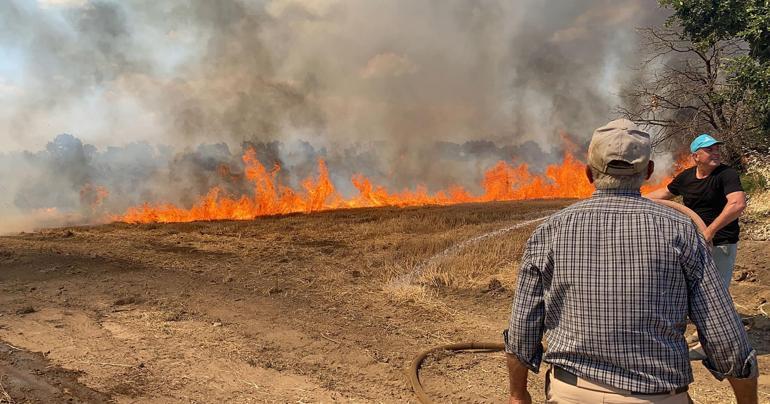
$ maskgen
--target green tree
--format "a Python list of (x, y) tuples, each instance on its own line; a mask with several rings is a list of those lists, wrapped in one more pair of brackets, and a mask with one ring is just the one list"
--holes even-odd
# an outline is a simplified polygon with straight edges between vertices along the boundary
[(726, 141), (728, 154), (736, 163), (739, 156), (752, 149), (766, 150), (770, 128), (770, 0), (659, 0), (660, 4), (674, 10), (665, 27), (642, 29), (644, 44), (649, 56), (642, 65), (639, 79), (626, 94), (628, 103), (619, 110), (628, 118), (658, 129), (657, 143), (672, 140), (676, 143), (687, 143), (697, 133), (707, 132), (714, 133)]
[[(749, 48), (747, 54), (729, 60), (728, 68), (733, 82), (737, 84), (734, 93), (747, 92), (747, 100), (754, 110), (754, 117), (765, 131), (770, 130), (770, 0), (660, 0), (661, 4), (674, 9), (674, 14), (669, 20), (669, 25), (677, 24), (682, 27), (683, 37), (702, 47), (713, 46), (721, 41), (738, 39), (745, 42)], [(734, 98), (742, 94), (732, 94)]]

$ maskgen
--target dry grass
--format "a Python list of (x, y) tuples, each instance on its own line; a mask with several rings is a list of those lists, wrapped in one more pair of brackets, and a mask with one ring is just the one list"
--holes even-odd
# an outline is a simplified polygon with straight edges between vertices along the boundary
[[(494, 278), (509, 288), (515, 280), (515, 268), (524, 244), (535, 225), (498, 234), (494, 232), (555, 212), (572, 202), (567, 199), (459, 205), (440, 207), (356, 209), (258, 218), (252, 221), (234, 221), (131, 225), (123, 223), (92, 227), (54, 229), (23, 237), (54, 243), (57, 249), (73, 254), (82, 253), (82, 248), (95, 244), (111, 245), (110, 249), (98, 253), (105, 258), (125, 260), (128, 256), (133, 266), (155, 267), (212, 274), (224, 283), (233, 283), (262, 295), (293, 297), (308, 293), (317, 293), (333, 301), (347, 299), (354, 294), (369, 290), (383, 291), (393, 303), (422, 305), (441, 309), (433, 300), (437, 288), (483, 288)], [(350, 290), (350, 278), (355, 279), (354, 290)], [(394, 282), (409, 277), (407, 284)]]
[(5, 389), (0, 378), (0, 404), (12, 404), (16, 403), (14, 401)]
[(448, 307), (437, 294), (436, 290), (426, 285), (407, 282), (402, 278), (397, 278), (383, 284), (382, 292), (392, 306), (409, 306), (427, 312), (431, 312), (439, 314), (443, 316), (452, 316), (458, 314)]
[(438, 303), (434, 298), (436, 294), (423, 285), (419, 285), (396, 281), (385, 283), (385, 285), (382, 290), (392, 303), (397, 304), (414, 304), (422, 306), (435, 307)]
[(509, 288), (515, 280), (516, 267), (521, 256), (526, 241), (536, 225), (533, 224), (472, 242), (463, 244), (461, 248), (446, 256), (442, 256), (428, 264), (425, 271), (419, 277), (419, 282), (436, 287), (469, 288), (476, 288), (488, 285), (491, 279), (496, 279)]
[(567, 205), (570, 201), (537, 201), (526, 203), (508, 203), (399, 210), (392, 215), (383, 210), (359, 213), (356, 217), (357, 225), (349, 227), (347, 231), (358, 235), (359, 247), (364, 253), (362, 257), (365, 274), (382, 283), (381, 290), (391, 303), (397, 305), (403, 304), (441, 312), (448, 310), (438, 297), (437, 291), (444, 288), (465, 289), (484, 289), (493, 278), (507, 288), (512, 288), (516, 277), (516, 267), (526, 241), (537, 223), (517, 227), (527, 221), (542, 217)]

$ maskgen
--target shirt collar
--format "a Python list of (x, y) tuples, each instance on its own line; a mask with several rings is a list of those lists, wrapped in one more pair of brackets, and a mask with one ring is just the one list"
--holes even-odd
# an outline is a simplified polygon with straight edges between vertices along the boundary
[(620, 196), (641, 197), (641, 193), (639, 189), (596, 189), (592, 196), (595, 197)]

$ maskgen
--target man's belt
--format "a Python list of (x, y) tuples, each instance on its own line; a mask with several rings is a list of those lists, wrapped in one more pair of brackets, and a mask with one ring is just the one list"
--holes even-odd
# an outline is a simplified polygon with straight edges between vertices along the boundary
[[(557, 366), (553, 366), (553, 371), (552, 373), (554, 378), (560, 381), (574, 386), (578, 386), (578, 376), (577, 376), (566, 370)], [(689, 387), (686, 385), (670, 391), (657, 392), (651, 393), (629, 391), (621, 389), (615, 389), (619, 394), (638, 395), (676, 395), (688, 391)]]

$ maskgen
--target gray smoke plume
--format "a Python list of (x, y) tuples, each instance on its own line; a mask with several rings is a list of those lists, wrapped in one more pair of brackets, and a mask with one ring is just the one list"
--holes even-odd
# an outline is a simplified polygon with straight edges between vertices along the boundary
[[(0, 1), (0, 153), (0, 185), (2, 193), (14, 195), (0, 202), (0, 212), (41, 205), (75, 206), (85, 183), (108, 188), (113, 209), (137, 201), (189, 201), (214, 184), (237, 191), (237, 185), (223, 185), (217, 165), (237, 167), (244, 144), (262, 145), (262, 162), (281, 161), (287, 169), (281, 173), (290, 182), (313, 172), (316, 157), (325, 156), (337, 186), (349, 189), (349, 173), (362, 172), (397, 191), (421, 183), (434, 190), (456, 183), (473, 189), (486, 168), (499, 159), (528, 162), (537, 168), (559, 159), (567, 132), (581, 148), (594, 128), (608, 121), (640, 57), (634, 27), (659, 25), (666, 16), (654, 0), (542, 1), (393, 0), (388, 2), (337, 0), (193, 0), (185, 2), (70, 0)], [(68, 195), (42, 196), (5, 178), (19, 165), (27, 167), (36, 184), (53, 183), (72, 186)], [(60, 167), (46, 145), (62, 131), (76, 135), (83, 150), (62, 159), (73, 167)], [(39, 153), (9, 153), (18, 150), (46, 150), (45, 159)]]

